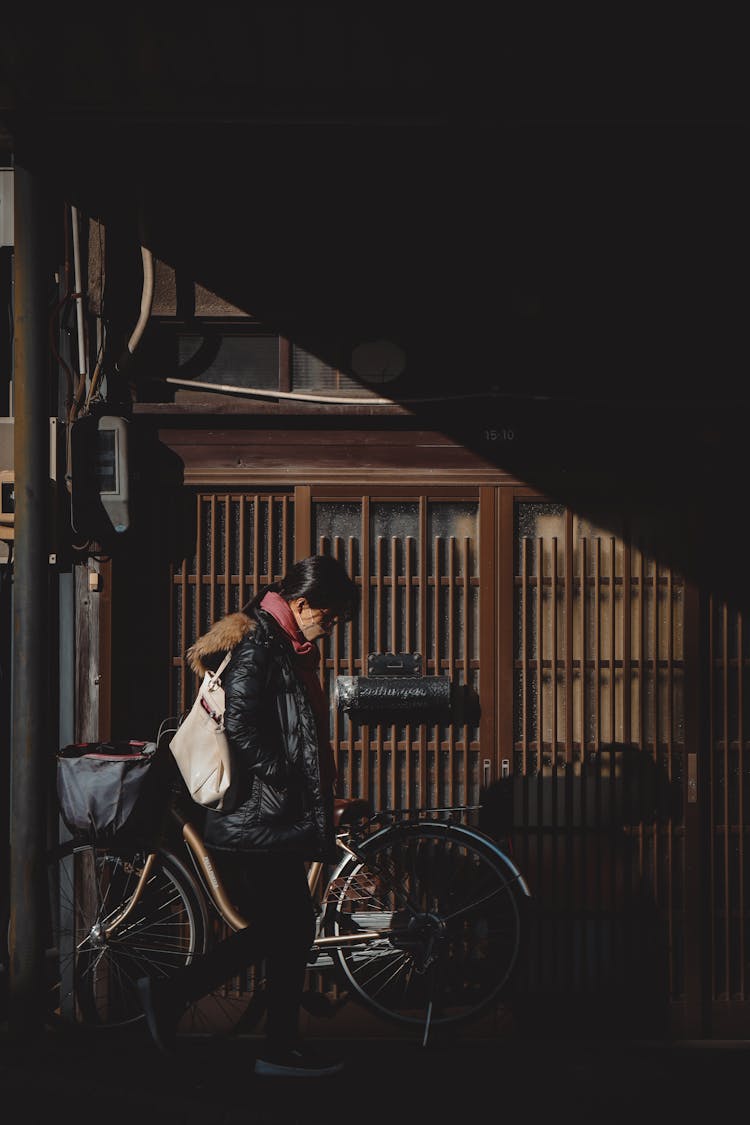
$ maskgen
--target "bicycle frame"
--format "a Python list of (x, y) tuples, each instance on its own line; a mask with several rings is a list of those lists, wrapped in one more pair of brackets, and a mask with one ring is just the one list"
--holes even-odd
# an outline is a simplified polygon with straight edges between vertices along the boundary
[[(202, 887), (221, 918), (233, 930), (243, 929), (250, 923), (232, 904), (223, 881), (215, 867), (209, 850), (198, 830), (183, 814), (173, 807), (170, 811), (179, 828)], [(313, 943), (313, 950), (366, 944), (371, 941), (381, 940), (394, 932), (390, 927), (376, 930), (359, 930), (355, 933), (330, 936), (317, 934)], [(123, 909), (110, 920), (104, 936), (109, 939), (126, 920), (140, 899), (158, 854), (153, 852), (148, 855), (134, 892)], [(351, 838), (351, 829), (336, 834), (336, 845), (342, 853), (342, 861), (349, 857), (360, 860), (365, 859)], [(311, 861), (307, 876), (311, 896), (319, 891), (324, 865), (321, 861)], [(521, 873), (498, 846), (492, 842), (525, 896), (531, 896), (528, 887)], [(472, 808), (462, 806), (457, 808), (416, 809), (419, 814), (430, 813), (468, 813)], [(413, 908), (407, 896), (403, 895), (398, 887), (391, 887), (392, 891), (399, 897), (403, 906), (412, 913)], [(398, 814), (393, 810), (383, 810), (375, 819), (393, 820)], [(484, 834), (472, 828), (477, 837), (482, 838)], [(405, 818), (408, 822), (412, 817), (408, 814)]]
[[(338, 972), (348, 991), (376, 1012), (409, 1024), (415, 1022), (412, 1009), (424, 1014), (424, 1043), (433, 1023), (434, 1003), (440, 1004), (438, 1020), (448, 1024), (465, 1018), (498, 994), (517, 960), (522, 934), (517, 896), (531, 896), (522, 875), (498, 842), (466, 821), (472, 807), (372, 811), (366, 802), (341, 802), (337, 808), (336, 839), (339, 862), (309, 862), (306, 877), (318, 920), (307, 958), (307, 969)], [(208, 846), (187, 810), (178, 803), (169, 809), (167, 831), (150, 853), (118, 859), (133, 891), (115, 905), (100, 898), (85, 947), (106, 986), (110, 971), (119, 982), (119, 958), (155, 951), (138, 935), (174, 901), (187, 908), (189, 935), (203, 947), (208, 939), (207, 908), (231, 930), (244, 930), (252, 921), (236, 908)], [(116, 995), (112, 1017), (106, 1004), (105, 1019), (121, 1020), (133, 999), (124, 992)], [(471, 949), (472, 973), (464, 980), (463, 951)], [(489, 935), (490, 911), (502, 925)], [(449, 879), (467, 877), (458, 894)], [(197, 925), (189, 914), (192, 908), (203, 912)], [(156, 975), (163, 971), (158, 960), (151, 959)], [(101, 998), (97, 991), (90, 1001), (95, 1007)], [(152, 943), (157, 951), (161, 948), (159, 936)], [(99, 978), (91, 978), (94, 991)]]
[[(237, 911), (229, 898), (224, 884), (214, 865), (208, 848), (200, 834), (192, 823), (172, 809), (172, 815), (180, 826), (182, 838), (186, 846), (203, 888), (224, 922), (234, 930), (244, 929), (249, 923), (247, 919)], [(135, 889), (123, 909), (111, 918), (104, 935), (108, 941), (129, 917), (140, 900), (157, 858), (157, 852), (151, 852), (147, 856)], [(359, 944), (386, 936), (391, 931), (384, 929), (376, 931), (361, 931), (355, 934), (335, 937), (317, 936), (314, 942), (315, 947)], [(324, 864), (320, 861), (312, 861), (309, 866), (307, 879), (311, 895), (315, 894), (319, 888)], [(349, 832), (336, 835), (336, 846), (346, 855), (360, 859), (359, 852), (346, 841)]]
[[(202, 838), (193, 825), (186, 821), (182, 821), (182, 837), (211, 899), (223, 920), (233, 929), (242, 929), (248, 925), (247, 919), (237, 912), (227, 896), (226, 889), (213, 864), (209, 851)], [(356, 934), (334, 937), (316, 936), (314, 943), (315, 947), (350, 944), (357, 944), (386, 936), (390, 930), (361, 931)], [(313, 896), (318, 890), (323, 869), (323, 863), (319, 861), (312, 861), (308, 870), (308, 885)], [(336, 844), (345, 853), (357, 859), (359, 853), (346, 842), (342, 835), (337, 835)]]

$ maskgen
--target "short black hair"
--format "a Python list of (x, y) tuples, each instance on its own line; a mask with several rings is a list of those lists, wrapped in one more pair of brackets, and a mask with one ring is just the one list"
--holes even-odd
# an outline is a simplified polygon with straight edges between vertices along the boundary
[(313, 555), (299, 561), (290, 568), (278, 586), (278, 592), (288, 601), (298, 597), (305, 597), (312, 608), (325, 608), (336, 612), (340, 617), (351, 618), (359, 605), (359, 589), (341, 562), (329, 555)]
[(250, 612), (259, 606), (267, 591), (276, 591), (288, 602), (298, 597), (304, 597), (312, 608), (329, 609), (345, 620), (351, 619), (359, 606), (359, 588), (340, 561), (328, 555), (313, 555), (294, 563), (282, 579), (260, 589), (247, 605), (243, 607), (243, 612)]

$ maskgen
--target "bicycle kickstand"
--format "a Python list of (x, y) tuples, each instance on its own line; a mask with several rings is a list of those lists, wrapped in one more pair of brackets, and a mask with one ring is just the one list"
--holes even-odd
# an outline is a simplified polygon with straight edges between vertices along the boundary
[(431, 1027), (431, 1023), (433, 1006), (433, 1001), (431, 997), (428, 1004), (424, 1030), (422, 1041), (422, 1047), (424, 1048), (428, 1045), (428, 1040)]
[(440, 984), (440, 978), (438, 970), (439, 966), (439, 960), (437, 957), (428, 968), (431, 979), (430, 995), (427, 1008), (422, 1043), (423, 1048), (427, 1047), (432, 1024), (435, 993)]

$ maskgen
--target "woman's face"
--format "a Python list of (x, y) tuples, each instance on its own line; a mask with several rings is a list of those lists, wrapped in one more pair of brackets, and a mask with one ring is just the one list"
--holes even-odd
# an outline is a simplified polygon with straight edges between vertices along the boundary
[(305, 598), (296, 598), (290, 604), (296, 620), (303, 635), (309, 641), (314, 642), (325, 636), (329, 636), (338, 618), (337, 612), (326, 608), (312, 607)]

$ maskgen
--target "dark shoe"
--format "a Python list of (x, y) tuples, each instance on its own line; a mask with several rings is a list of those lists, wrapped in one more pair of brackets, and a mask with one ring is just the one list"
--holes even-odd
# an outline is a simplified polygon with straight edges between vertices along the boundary
[(182, 1010), (168, 991), (168, 982), (147, 977), (137, 980), (138, 996), (152, 1040), (159, 1050), (168, 1055), (175, 1053), (177, 1029)]
[(307, 1047), (298, 1047), (280, 1051), (269, 1049), (257, 1057), (255, 1064), (255, 1074), (263, 1076), (300, 1078), (329, 1076), (340, 1072), (344, 1066), (343, 1061), (323, 1059), (317, 1056)]

